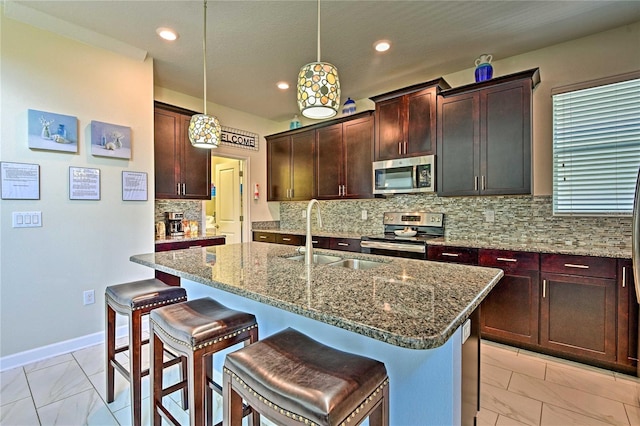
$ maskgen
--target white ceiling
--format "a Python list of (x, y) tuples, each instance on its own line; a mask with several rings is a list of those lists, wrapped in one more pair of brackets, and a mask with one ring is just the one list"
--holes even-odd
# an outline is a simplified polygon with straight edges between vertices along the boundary
[[(361, 99), (472, 67), (477, 56), (488, 52), (497, 60), (627, 24), (640, 21), (640, 1), (352, 1), (323, 0), (321, 4), (321, 59), (334, 64), (338, 68), (342, 91), (342, 103), (348, 98)], [(297, 111), (295, 81), (301, 65), (317, 60), (317, 4), (315, 0), (270, 1), (266, 0), (208, 0), (207, 48), (208, 101), (277, 121), (289, 120)], [(5, 16), (93, 44), (115, 50), (141, 60), (147, 55), (154, 58), (155, 85), (202, 98), (203, 78), (202, 49), (203, 2), (188, 0), (104, 1), (96, 0), (56, 1), (4, 0)], [(154, 31), (161, 26), (174, 27), (181, 35), (173, 44), (160, 40)], [(384, 54), (376, 53), (371, 45), (380, 38), (392, 41), (392, 49)], [(292, 88), (284, 92), (276, 88), (276, 81), (288, 81)]]

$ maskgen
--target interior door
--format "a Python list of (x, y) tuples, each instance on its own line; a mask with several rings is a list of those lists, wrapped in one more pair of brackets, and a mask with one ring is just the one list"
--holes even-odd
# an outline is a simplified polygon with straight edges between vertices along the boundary
[(215, 198), (216, 221), (218, 226), (217, 233), (226, 236), (226, 244), (242, 243), (241, 200), (240, 173), (240, 160), (231, 160), (221, 164), (216, 164), (215, 169), (215, 177), (217, 188), (217, 195)]

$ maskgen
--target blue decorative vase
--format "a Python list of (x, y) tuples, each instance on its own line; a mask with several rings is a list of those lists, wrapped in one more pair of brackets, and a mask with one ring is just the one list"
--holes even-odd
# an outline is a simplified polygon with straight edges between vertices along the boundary
[(344, 115), (350, 115), (355, 113), (356, 111), (356, 103), (349, 97), (343, 106), (342, 113)]
[(491, 64), (492, 55), (488, 54), (484, 54), (479, 56), (475, 62), (476, 67), (475, 72), (475, 81), (478, 82), (486, 81), (491, 79), (493, 75), (493, 68)]

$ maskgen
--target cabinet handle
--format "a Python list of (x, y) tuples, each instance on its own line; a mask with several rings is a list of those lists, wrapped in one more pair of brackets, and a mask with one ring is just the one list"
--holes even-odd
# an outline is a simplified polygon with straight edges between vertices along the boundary
[(589, 267), (588, 265), (574, 264), (569, 263), (565, 263), (564, 266), (570, 268), (587, 269), (589, 269)]
[(319, 242), (316, 240), (312, 240), (312, 244), (316, 244)]
[(511, 262), (517, 262), (517, 259), (509, 258), (496, 257), (498, 261)]
[(461, 255), (457, 253), (452, 253), (444, 252), (440, 255), (444, 256), (453, 257), (458, 257)]
[(182, 186), (182, 195), (186, 195), (186, 183), (183, 183)]
[(342, 196), (346, 196), (346, 185), (342, 185), (343, 189), (342, 194)]
[(349, 246), (349, 245), (348, 243), (344, 243), (340, 242), (339, 241), (338, 246)]
[(402, 153), (402, 142), (398, 142), (398, 154), (401, 155)]
[(485, 190), (486, 188), (486, 179), (484, 175), (481, 178), (481, 190)]
[(266, 239), (267, 237), (268, 236), (260, 235), (259, 238), (262, 239)]
[(177, 190), (177, 195), (180, 195), (180, 183), (177, 183), (177, 187), (176, 192)]
[(290, 198), (294, 198), (294, 190), (292, 187), (290, 190)]
[(285, 241), (291, 241), (291, 238), (289, 238), (283, 237), (282, 240)]
[(193, 246), (189, 246), (189, 249), (195, 249), (202, 248), (202, 246), (200, 245), (195, 245)]
[(546, 286), (547, 280), (545, 280), (547, 279), (543, 280), (543, 293), (542, 297), (545, 298), (546, 298)]
[(474, 191), (477, 191), (478, 189), (478, 176), (474, 176)]
[(406, 155), (408, 151), (408, 142), (406, 141), (404, 141), (404, 154)]
[(626, 267), (622, 267), (622, 287), (625, 288), (626, 286)]

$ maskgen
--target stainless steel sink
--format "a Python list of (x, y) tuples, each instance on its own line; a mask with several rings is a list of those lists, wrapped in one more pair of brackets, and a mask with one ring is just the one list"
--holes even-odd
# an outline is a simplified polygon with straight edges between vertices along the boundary
[(379, 262), (372, 261), (360, 259), (342, 259), (342, 260), (330, 263), (328, 266), (339, 266), (351, 269), (364, 270), (370, 269), (377, 266), (381, 263)]
[[(326, 264), (335, 262), (341, 260), (341, 258), (337, 256), (326, 255), (320, 254), (313, 254), (313, 264)], [(303, 253), (303, 255), (299, 255), (286, 258), (289, 260), (304, 262), (305, 257)]]

